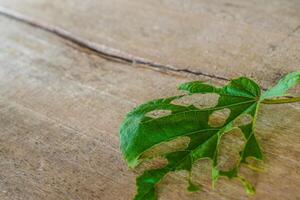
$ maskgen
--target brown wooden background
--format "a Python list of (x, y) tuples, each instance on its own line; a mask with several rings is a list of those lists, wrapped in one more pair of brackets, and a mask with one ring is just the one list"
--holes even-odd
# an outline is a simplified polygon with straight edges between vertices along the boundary
[[(265, 88), (270, 87), (285, 73), (300, 69), (300, 0), (294, 0), (242, 0), (188, 0), (182, 1), (164, 0), (0, 0), (0, 200), (131, 200), (135, 192), (135, 180), (136, 172), (129, 171), (122, 160), (118, 145), (118, 128), (126, 112), (138, 104), (151, 99), (176, 94), (176, 86), (180, 83), (197, 79), (221, 85), (231, 78), (245, 75), (256, 80)], [(257, 196), (247, 197), (239, 183), (221, 179), (218, 183), (216, 189), (212, 190), (208, 179), (209, 173), (207, 164), (199, 162), (193, 171), (196, 182), (204, 184), (204, 191), (199, 193), (186, 193), (185, 173), (181, 172), (167, 176), (159, 190), (159, 199), (170, 200), (206, 199), (211, 200), (295, 200), (300, 199), (299, 187), (300, 183), (300, 104), (274, 106), (263, 106), (260, 112), (257, 129), (266, 160), (264, 173), (244, 172), (257, 189)], [(295, 93), (300, 95), (299, 88)]]

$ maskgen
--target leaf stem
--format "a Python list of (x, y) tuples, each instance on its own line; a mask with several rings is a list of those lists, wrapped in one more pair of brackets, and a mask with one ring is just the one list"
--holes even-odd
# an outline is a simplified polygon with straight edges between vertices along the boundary
[(300, 102), (300, 97), (295, 97), (293, 98), (277, 99), (265, 99), (260, 103), (267, 104), (283, 104), (287, 103)]

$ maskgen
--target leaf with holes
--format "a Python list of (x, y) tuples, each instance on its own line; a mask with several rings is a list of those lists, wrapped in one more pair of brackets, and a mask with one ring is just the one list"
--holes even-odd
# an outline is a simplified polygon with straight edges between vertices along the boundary
[[(134, 200), (153, 200), (157, 199), (156, 191), (156, 186), (163, 178), (167, 173), (179, 170), (186, 170), (191, 172), (194, 162), (200, 159), (210, 159), (212, 162), (212, 182), (215, 183), (219, 177), (224, 176), (230, 179), (238, 179), (243, 185), (248, 194), (255, 194), (255, 189), (244, 177), (239, 174), (240, 164), (245, 164), (251, 167), (246, 158), (250, 157), (259, 160), (263, 160), (262, 151), (254, 132), (258, 109), (261, 103), (286, 103), (300, 101), (299, 97), (291, 98), (284, 98), (288, 89), (294, 86), (300, 82), (300, 70), (289, 74), (280, 80), (278, 84), (266, 92), (262, 94), (260, 87), (253, 81), (245, 77), (238, 78), (231, 81), (223, 87), (219, 88), (197, 81), (186, 83), (179, 86), (179, 90), (186, 91), (188, 94), (150, 101), (137, 107), (127, 115), (121, 126), (120, 131), (121, 150), (129, 167), (133, 168), (143, 161), (143, 154), (148, 151), (156, 147), (160, 144), (169, 142), (182, 137), (189, 138), (188, 143), (184, 149), (169, 151), (162, 153), (168, 162), (164, 167), (145, 171), (142, 175), (137, 178), (137, 193)], [(218, 168), (218, 156), (220, 140), (224, 134), (229, 132), (234, 129), (241, 129), (245, 142), (239, 156), (239, 161), (229, 170), (222, 170)], [(196, 191), (200, 188), (192, 182), (191, 177), (189, 177), (189, 191)], [(195, 95), (200, 95), (201, 103), (190, 98)], [(215, 99), (215, 103), (211, 104), (207, 102), (210, 99)], [(282, 96), (282, 100), (277, 98)]]

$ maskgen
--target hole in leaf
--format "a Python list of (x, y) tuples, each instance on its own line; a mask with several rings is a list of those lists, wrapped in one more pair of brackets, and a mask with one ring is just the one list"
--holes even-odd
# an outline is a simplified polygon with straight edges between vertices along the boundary
[(236, 165), (240, 158), (239, 152), (243, 149), (244, 143), (244, 138), (242, 132), (239, 128), (235, 128), (230, 131), (224, 134), (221, 139), (219, 146), (218, 165), (218, 169), (227, 171), (228, 170), (232, 169)]
[(141, 173), (145, 171), (146, 170), (154, 169), (158, 169), (162, 168), (168, 164), (168, 160), (165, 158), (161, 156), (156, 157), (151, 159), (146, 159), (142, 162), (134, 169), (136, 173)]
[(198, 108), (201, 109), (215, 107), (218, 103), (219, 95), (214, 93), (209, 93), (207, 94), (197, 94), (187, 95), (182, 97), (178, 99), (173, 100), (171, 103), (177, 105), (184, 106), (188, 106), (193, 105)]
[(152, 118), (158, 118), (170, 115), (172, 112), (169, 110), (153, 110), (153, 111), (146, 113), (145, 116)]
[(230, 109), (226, 108), (219, 110), (213, 112), (209, 117), (209, 119), (208, 124), (212, 127), (219, 127), (224, 125), (231, 112)]
[(162, 155), (173, 152), (185, 150), (188, 146), (190, 142), (190, 138), (188, 137), (179, 137), (175, 139), (167, 142), (163, 142), (149, 149), (142, 154), (141, 158), (146, 158), (153, 157), (157, 156)]
[(191, 175), (193, 182), (197, 184), (202, 186), (202, 189), (207, 190), (211, 190), (212, 188), (212, 166), (213, 168), (212, 160), (205, 158), (203, 159), (197, 160), (193, 165), (192, 171), (192, 175)]
[[(170, 172), (159, 182), (156, 188), (157, 188), (157, 192), (159, 197), (159, 199), (170, 200), (178, 200), (187, 199), (186, 195), (190, 195), (188, 196), (190, 197), (198, 194), (199, 197), (199, 193), (188, 193), (188, 191), (186, 191), (187, 184), (188, 184), (186, 179), (188, 176), (188, 172), (184, 170), (179, 170), (181, 171)], [(174, 195), (174, 191), (176, 191), (176, 195)]]
[(244, 114), (240, 116), (234, 120), (233, 125), (233, 126), (237, 126), (235, 127), (246, 125), (251, 123), (253, 119), (251, 115), (247, 114)]

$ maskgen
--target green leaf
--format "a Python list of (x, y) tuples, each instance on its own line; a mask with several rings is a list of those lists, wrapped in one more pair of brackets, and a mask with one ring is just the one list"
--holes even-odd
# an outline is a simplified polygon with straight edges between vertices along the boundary
[(276, 97), (285, 96), (287, 91), (291, 88), (300, 83), (300, 70), (299, 70), (286, 75), (286, 76), (279, 81), (275, 86), (267, 91), (263, 94), (261, 99), (272, 98)]
[[(222, 176), (234, 179), (240, 180), (248, 194), (252, 194), (256, 191), (251, 184), (239, 175), (239, 170), (242, 163), (249, 165), (245, 159), (249, 157), (259, 160), (263, 160), (262, 151), (254, 133), (257, 111), (264, 98), (284, 95), (287, 89), (299, 83), (300, 72), (294, 72), (284, 78), (273, 88), (261, 96), (261, 88), (253, 81), (247, 78), (243, 77), (233, 80), (223, 87), (219, 88), (197, 81), (182, 84), (178, 88), (187, 92), (189, 94), (150, 101), (137, 107), (127, 115), (120, 128), (120, 147), (126, 161), (131, 168), (136, 166), (143, 161), (143, 154), (161, 144), (183, 137), (189, 137), (189, 143), (185, 149), (172, 152), (167, 152), (162, 155), (168, 162), (164, 167), (145, 171), (142, 175), (137, 178), (137, 193), (134, 200), (157, 200), (156, 190), (157, 184), (170, 172), (181, 170), (186, 170), (191, 172), (193, 165), (198, 159), (210, 159), (212, 162), (212, 176), (213, 184)], [(219, 144), (223, 135), (234, 129), (240, 129), (246, 142), (240, 154), (240, 159), (232, 169), (225, 171), (218, 169), (218, 160)], [(175, 102), (194, 95), (196, 94), (213, 94), (219, 96), (216, 105), (210, 105), (210, 107), (197, 107), (194, 101), (189, 104), (179, 104)], [(228, 114), (223, 116), (223, 121), (216, 123), (213, 121), (215, 115), (224, 112), (225, 110)], [(188, 190), (195, 191), (199, 189), (189, 178), (189, 185)], [(252, 119), (246, 123), (237, 123), (243, 116), (247, 116)], [(164, 113), (158, 116), (151, 115), (152, 112)]]

